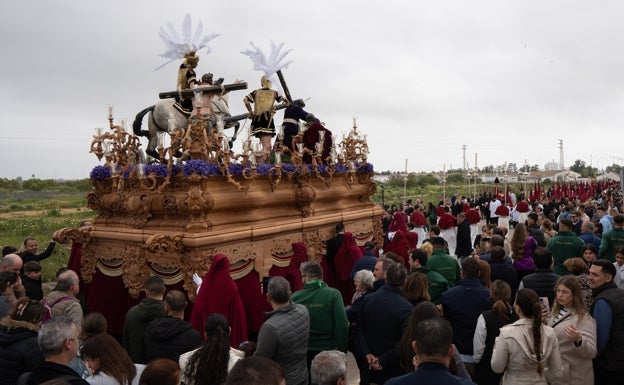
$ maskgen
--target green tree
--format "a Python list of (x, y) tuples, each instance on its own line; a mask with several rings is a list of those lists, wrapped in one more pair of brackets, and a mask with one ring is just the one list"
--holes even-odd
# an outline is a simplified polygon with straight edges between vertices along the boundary
[(583, 170), (586, 169), (586, 162), (579, 159), (576, 160), (575, 160), (574, 164), (569, 167), (570, 171), (572, 171), (582, 174)]
[(421, 176), (417, 178), (417, 185), (422, 188), (431, 185), (438, 185), (440, 182), (438, 178), (431, 174), (426, 174), (428, 175)]
[(452, 184), (458, 184), (467, 183), (466, 179), (464, 177), (461, 173), (456, 173), (458, 174), (449, 174), (447, 177), (447, 183)]

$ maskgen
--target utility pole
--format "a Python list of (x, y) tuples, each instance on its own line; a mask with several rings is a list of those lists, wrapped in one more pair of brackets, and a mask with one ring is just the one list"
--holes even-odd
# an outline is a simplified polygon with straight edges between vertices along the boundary
[(464, 145), (462, 146), (463, 158), (463, 170), (465, 173), (466, 169), (466, 145)]
[(408, 165), (408, 160), (406, 157), (405, 161), (405, 165), (404, 180), (403, 200), (403, 202), (406, 202), (406, 188), (408, 177), (407, 167)]
[(559, 139), (560, 160), (560, 170), (564, 170), (564, 157), (563, 140), (561, 139)]

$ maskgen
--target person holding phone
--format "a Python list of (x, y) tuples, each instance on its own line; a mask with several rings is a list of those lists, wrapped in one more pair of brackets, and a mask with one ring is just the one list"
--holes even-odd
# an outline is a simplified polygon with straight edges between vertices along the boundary
[(559, 278), (555, 286), (556, 298), (550, 316), (546, 321), (547, 325), (551, 326), (555, 331), (564, 365), (564, 376), (551, 385), (594, 385), (594, 377), (592, 359), (597, 355), (596, 332), (596, 323), (585, 307), (580, 285), (574, 275), (567, 275)]
[[(538, 295), (532, 289), (520, 289), (517, 294), (514, 309), (519, 318), (519, 320), (501, 328), (499, 336), (496, 338), (491, 361), (492, 370), (497, 373), (504, 373), (501, 381), (502, 385), (520, 384), (545, 385), (563, 376), (563, 364), (555, 332), (551, 327), (542, 324), (542, 308), (538, 300)], [(547, 372), (543, 368), (548, 368)]]

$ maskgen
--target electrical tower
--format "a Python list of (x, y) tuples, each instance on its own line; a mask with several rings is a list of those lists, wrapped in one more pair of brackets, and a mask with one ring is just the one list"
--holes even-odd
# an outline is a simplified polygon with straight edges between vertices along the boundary
[(564, 170), (564, 157), (563, 140), (561, 139), (559, 139), (560, 160), (560, 165), (559, 169), (562, 170)]
[(462, 146), (463, 158), (463, 171), (465, 172), (467, 167), (466, 166), (466, 145), (464, 145)]

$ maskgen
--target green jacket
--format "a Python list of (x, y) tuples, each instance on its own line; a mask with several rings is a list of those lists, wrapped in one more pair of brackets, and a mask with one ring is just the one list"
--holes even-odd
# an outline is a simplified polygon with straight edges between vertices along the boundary
[(294, 293), (291, 297), (292, 302), (304, 305), (308, 310), (310, 318), (310, 330), (308, 344), (308, 351), (339, 350), (345, 352), (347, 351), (348, 334), (348, 322), (341, 294), (337, 289), (328, 287), (325, 282), (318, 280), (308, 281), (302, 289)]
[(433, 271), (438, 273), (444, 277), (448, 283), (449, 287), (453, 287), (460, 278), (460, 266), (456, 258), (452, 257), (442, 249), (435, 249), (427, 261), (427, 267)]
[(439, 304), (442, 293), (449, 288), (449, 283), (442, 275), (437, 272), (431, 270), (427, 265), (423, 267), (415, 268), (410, 271), (410, 274), (414, 272), (418, 272), (422, 273), (426, 275), (429, 282), (429, 287), (428, 291), (431, 298), (432, 303)]
[(599, 250), (599, 257), (608, 259), (612, 262), (615, 262), (615, 249), (620, 245), (624, 245), (624, 228), (614, 228), (614, 229), (603, 234)]
[(553, 272), (560, 276), (569, 274), (569, 272), (564, 265), (565, 260), (576, 257), (582, 257), (583, 252), (584, 242), (572, 231), (563, 231), (554, 236), (548, 243), (547, 247), (553, 254), (554, 265)]

